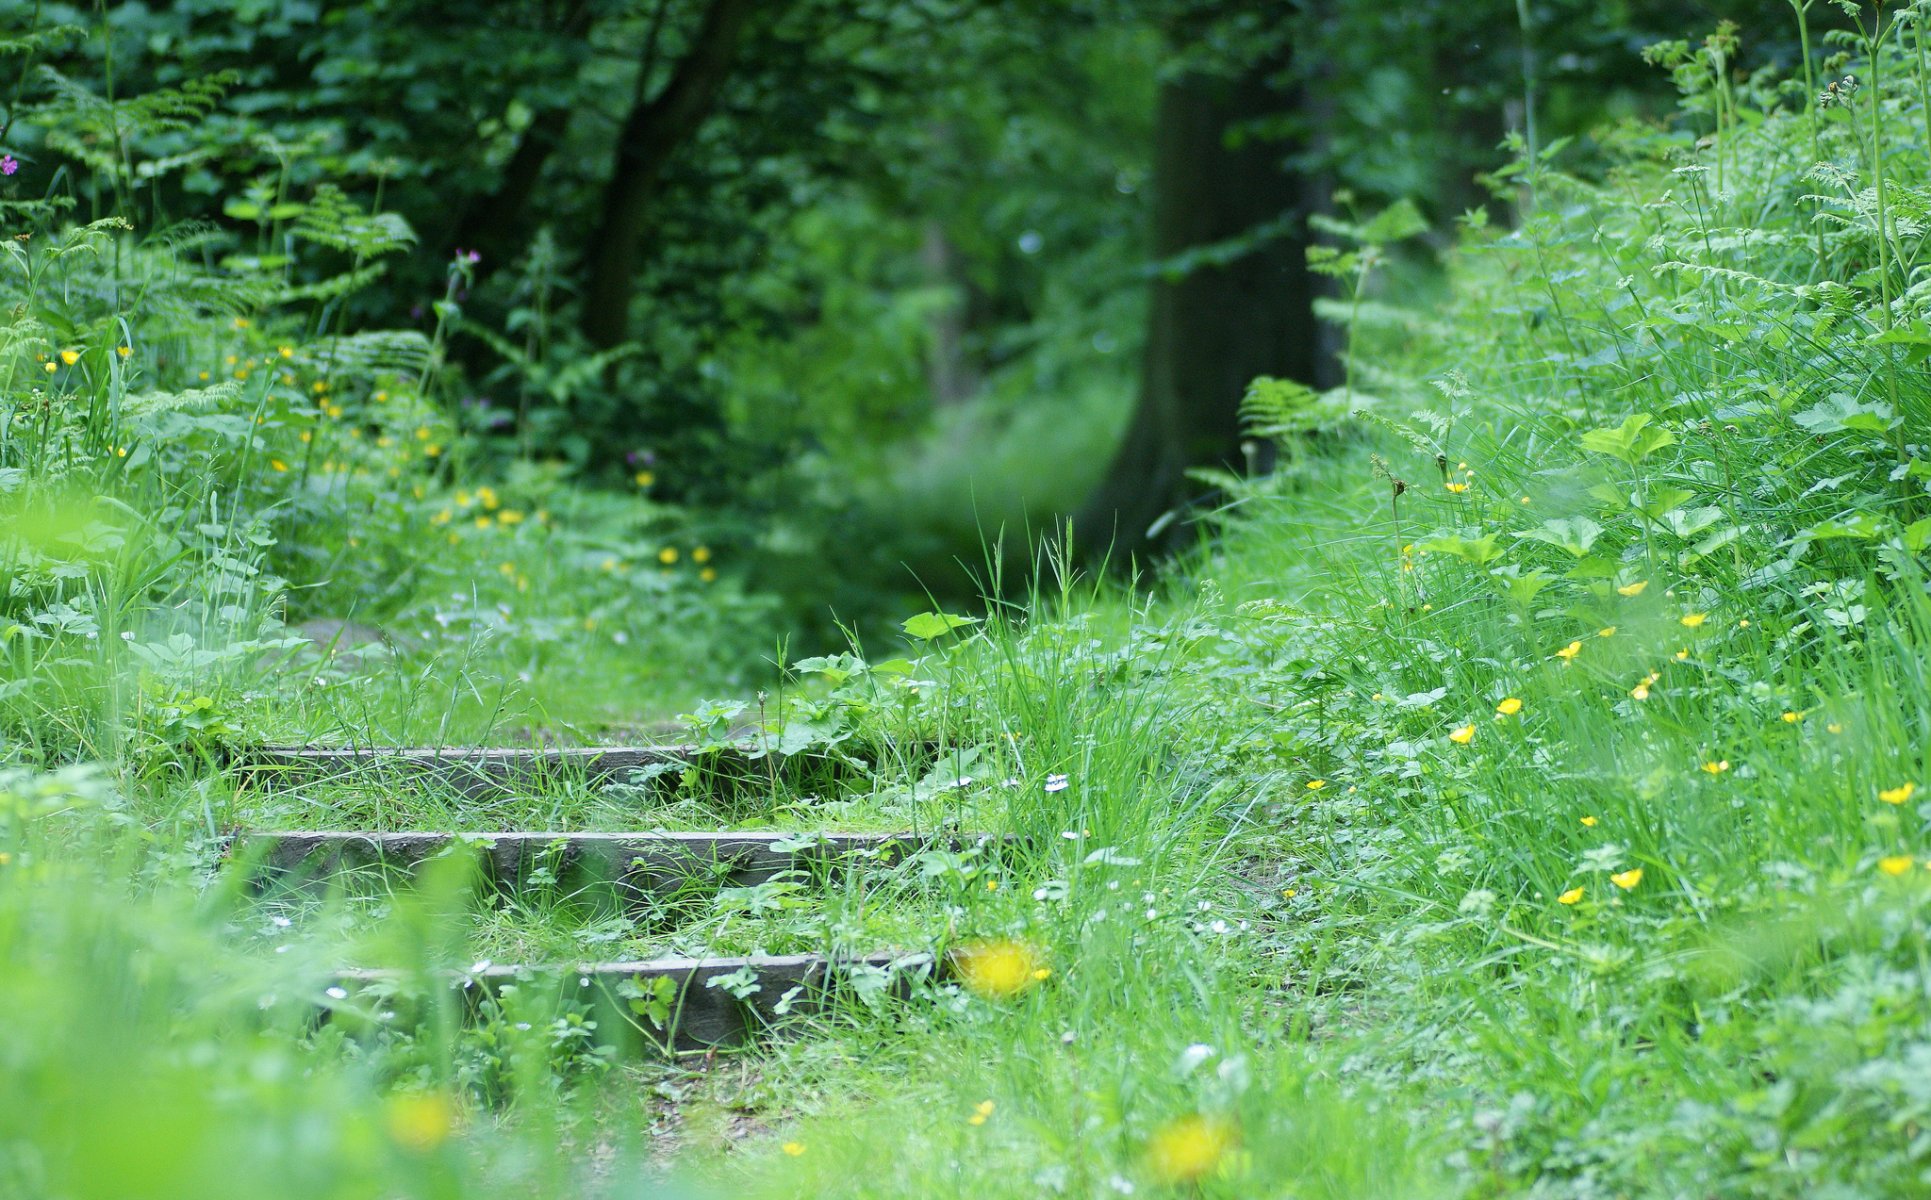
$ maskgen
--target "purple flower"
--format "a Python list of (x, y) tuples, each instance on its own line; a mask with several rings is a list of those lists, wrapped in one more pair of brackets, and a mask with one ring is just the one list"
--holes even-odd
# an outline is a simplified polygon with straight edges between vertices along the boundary
[(454, 250), (454, 257), (456, 262), (474, 265), (480, 262), (481, 256), (479, 252), (472, 250), (466, 250), (459, 247)]
[(11, 176), (19, 170), (19, 162), (9, 154), (0, 154), (0, 175)]

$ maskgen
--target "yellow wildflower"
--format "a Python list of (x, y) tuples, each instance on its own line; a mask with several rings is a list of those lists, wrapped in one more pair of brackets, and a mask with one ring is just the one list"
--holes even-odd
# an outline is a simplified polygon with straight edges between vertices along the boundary
[(1606, 638), (1614, 635), (1617, 630), (1616, 626), (1609, 626), (1598, 630), (1597, 637)]
[(679, 557), (679, 551), (674, 547), (663, 547), (657, 555), (659, 562), (667, 566), (675, 563)]
[(1155, 1133), (1147, 1148), (1146, 1161), (1149, 1173), (1164, 1184), (1181, 1184), (1194, 1182), (1215, 1171), (1238, 1143), (1237, 1132), (1231, 1123), (1221, 1118), (1192, 1114), (1168, 1123)]
[[(49, 361), (44, 364), (44, 370), (48, 373), (54, 373), (58, 368), (56, 363)], [(206, 377), (204, 372), (203, 378)]]
[(1796, 723), (1801, 720), (1801, 714), (1795, 711), (1785, 711), (1780, 718), (1786, 723)]
[(117, 347), (116, 353), (120, 358), (125, 359), (131, 356), (133, 352), (130, 346), (123, 344)]
[(1901, 805), (1910, 799), (1916, 791), (1915, 782), (1907, 781), (1895, 787), (1881, 790), (1878, 794), (1880, 800), (1888, 804)]
[(525, 519), (524, 514), (518, 510), (510, 509), (504, 509), (496, 515), (499, 523), (507, 526), (519, 524)]
[(711, 583), (716, 581), (718, 577), (717, 569), (707, 566), (700, 571), (699, 576), (702, 581), (706, 583)]
[(72, 366), (76, 364), (81, 356), (78, 350), (70, 349), (66, 349), (59, 352), (59, 357), (62, 363), (68, 366)]
[(1573, 660), (1581, 650), (1582, 644), (1580, 640), (1575, 640), (1556, 652), (1557, 657), (1567, 661)]
[(278, 459), (270, 459), (270, 468), (278, 473), (285, 472), (289, 469), (286, 463)]
[(1700, 627), (1707, 619), (1708, 613), (1687, 613), (1679, 619), (1681, 625), (1692, 629)]
[(1617, 593), (1624, 597), (1634, 597), (1640, 594), (1648, 585), (1648, 580), (1639, 580), (1616, 588)]
[(1475, 727), (1471, 724), (1453, 729), (1448, 735), (1451, 741), (1457, 744), (1466, 744), (1471, 741), (1475, 733)]
[(1452, 493), (1458, 494), (1466, 491), (1469, 485), (1465, 482), (1459, 482), (1451, 481), (1444, 484), (1446, 489)]
[(984, 1125), (995, 1109), (994, 1101), (988, 1099), (976, 1105), (972, 1115), (968, 1117), (968, 1124), (975, 1126)]
[(497, 495), (491, 487), (482, 486), (477, 489), (476, 495), (478, 499), (485, 507), (492, 510), (501, 506)]
[(952, 967), (967, 989), (984, 998), (1003, 1001), (1027, 991), (1044, 977), (1038, 973), (1042, 967), (1039, 951), (1027, 943), (1008, 939), (997, 939), (973, 942), (954, 950), (951, 956)]
[(294, 350), (292, 346), (286, 345), (278, 346), (278, 352), (281, 357), (285, 359), (291, 359), (294, 354)]
[(806, 1152), (806, 1148), (802, 1143), (794, 1141), (788, 1141), (782, 1144), (781, 1150), (788, 1156), (795, 1157), (801, 1156)]
[(640, 471), (635, 474), (634, 479), (637, 486), (641, 488), (648, 488), (654, 484), (654, 473), (650, 471)]
[(1913, 857), (1906, 855), (1887, 856), (1878, 860), (1877, 865), (1880, 870), (1886, 874), (1894, 876), (1902, 875), (1911, 870), (1914, 864)]
[(1839, 723), (1835, 722), (1831, 722), (1826, 725), (1827, 732), (1834, 735), (1842, 733), (1844, 727)]
[(700, 565), (709, 562), (712, 557), (712, 552), (708, 546), (701, 545), (694, 548), (691, 554), (692, 560)]
[(1322, 779), (1309, 780), (1305, 785), (1306, 789), (1312, 791), (1320, 790), (1326, 786), (1326, 781)]
[(1585, 890), (1581, 885), (1559, 894), (1558, 902), (1564, 905), (1572, 905), (1576, 903), (1583, 897)]
[(385, 1125), (390, 1135), (396, 1142), (413, 1151), (424, 1152), (435, 1149), (449, 1138), (456, 1128), (457, 1111), (452, 1100), (442, 1093), (414, 1093), (393, 1096), (385, 1106)]
[(1499, 703), (1496, 710), (1499, 715), (1506, 716), (1514, 715), (1520, 712), (1524, 703), (1517, 697), (1508, 697)]
[(1643, 868), (1637, 867), (1620, 873), (1612, 874), (1610, 878), (1612, 883), (1619, 888), (1626, 891), (1635, 889), (1640, 883), (1643, 877)]
[(1703, 763), (1700, 769), (1709, 775), (1717, 775), (1728, 771), (1731, 765), (1728, 760), (1710, 760)]
[(1580, 822), (1584, 827), (1591, 828), (1595, 827), (1599, 822), (1599, 818), (1591, 815), (1580, 818)]

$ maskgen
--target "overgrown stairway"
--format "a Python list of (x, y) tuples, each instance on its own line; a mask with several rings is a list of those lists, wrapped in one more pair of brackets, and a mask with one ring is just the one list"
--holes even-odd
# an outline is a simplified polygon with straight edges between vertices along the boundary
[[(919, 908), (921, 897), (907, 870), (927, 855), (995, 857), (1011, 840), (986, 834), (707, 830), (615, 832), (519, 830), (466, 832), (371, 830), (242, 830), (228, 840), (225, 859), (262, 903), (310, 914), (351, 897), (377, 901), (431, 872), (456, 881), (462, 895), (505, 910), (520, 906), (556, 912), (559, 900), (581, 925), (663, 933), (686, 924), (723, 902), (780, 910), (808, 890), (851, 886), (855, 877), (883, 875), (902, 916)], [(431, 984), (458, 989), (470, 1014), (499, 1003), (506, 990), (553, 989), (555, 1000), (592, 1009), (601, 1041), (624, 1048), (684, 1053), (747, 1045), (767, 1032), (800, 1026), (844, 997), (905, 995), (945, 966), (926, 950), (887, 946), (856, 952), (680, 954), (579, 961), (494, 962), (484, 958)], [(306, 788), (337, 786), (442, 790), (469, 806), (554, 786), (663, 788), (665, 780), (703, 769), (720, 792), (779, 765), (747, 750), (732, 762), (673, 746), (563, 750), (550, 748), (270, 748), (243, 754), (233, 766), (259, 788), (300, 796)], [(336, 972), (323, 1006), (329, 1021), (399, 1020), (394, 998), (416, 972), (379, 965), (349, 965)]]

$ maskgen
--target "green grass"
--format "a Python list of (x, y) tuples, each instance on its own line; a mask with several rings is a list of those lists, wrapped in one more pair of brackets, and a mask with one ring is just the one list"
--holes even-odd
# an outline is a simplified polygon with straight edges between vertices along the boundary
[[(1210, 537), (1145, 595), (1077, 578), (1048, 554), (1030, 598), (952, 634), (797, 663), (743, 706), (691, 705), (690, 740), (722, 745), (754, 718), (795, 750), (863, 756), (867, 771), (645, 798), (556, 786), (492, 805), (392, 787), (238, 792), (203, 752), (248, 737), (437, 741), (594, 724), (595, 697), (559, 716), (589, 643), (510, 634), (532, 679), (508, 688), (502, 656), (297, 685), (278, 673), (245, 686), (280, 699), (195, 707), (114, 655), (117, 631), (155, 620), (219, 563), (208, 548), (155, 577), (132, 551), (76, 550), (103, 638), (62, 626), (31, 646), (56, 691), (7, 699), (23, 751), (112, 751), (106, 773), (0, 779), (0, 1105), (0, 1189), (42, 1196), (254, 1194), (268, 1176), (289, 1196), (627, 1193), (657, 1156), (683, 1185), (724, 1195), (947, 1196), (1917, 1196), (1931, 1168), (1930, 856), (1931, 616), (1922, 213), (1931, 210), (1912, 29), (1874, 87), (1816, 115), (1814, 142), (1833, 166), (1811, 171), (1811, 100), (1765, 80), (1689, 96), (1684, 128), (1619, 134), (1628, 161), (1600, 184), (1565, 177), (1560, 156), (1516, 171), (1536, 192), (1515, 228), (1465, 227), (1434, 310), (1352, 305), (1357, 412), (1310, 406), (1274, 477), (1230, 482)], [(863, 877), (754, 918), (704, 898), (654, 924), (557, 897), (491, 913), (458, 889), (427, 887), (281, 915), (205, 864), (227, 826), (484, 828), (982, 828), (1030, 839), (993, 873), (965, 863)], [(314, 1025), (315, 997), (349, 949), (410, 969), (502, 956), (882, 943), (938, 950), (997, 943), (1026, 956), (1005, 997), (942, 981), (898, 1003), (848, 1003), (808, 1035), (723, 1064), (613, 1062), (590, 1049), (582, 1013), (531, 991), (467, 1028), (446, 1005), (404, 1030)], [(535, 545), (491, 586), (537, 578), (554, 619), (621, 597)], [(687, 579), (651, 610), (702, 630)], [(44, 601), (70, 576), (37, 561), (21, 572)], [(247, 647), (206, 665), (234, 679), (271, 652)], [(47, 535), (20, 552), (49, 558), (72, 537)], [(696, 633), (694, 644), (719, 657), (736, 635)]]

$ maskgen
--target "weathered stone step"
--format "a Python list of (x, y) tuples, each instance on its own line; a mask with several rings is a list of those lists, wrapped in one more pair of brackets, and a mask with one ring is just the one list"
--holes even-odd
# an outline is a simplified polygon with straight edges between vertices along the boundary
[(993, 849), (1014, 844), (1016, 839), (991, 835), (737, 832), (650, 832), (628, 833), (540, 832), (467, 833), (247, 832), (230, 838), (227, 857), (248, 869), (255, 884), (285, 888), (309, 886), (355, 871), (410, 871), (443, 854), (473, 852), (486, 884), (511, 892), (526, 886), (540, 871), (542, 880), (570, 890), (603, 883), (630, 897), (672, 894), (698, 884), (720, 887), (754, 887), (786, 871), (812, 871), (869, 864), (888, 867), (927, 850)]
[[(530, 988), (553, 988), (556, 1000), (586, 1003), (594, 1013), (599, 1041), (623, 1050), (692, 1053), (747, 1046), (763, 1034), (794, 1028), (822, 1014), (842, 996), (853, 1001), (865, 995), (903, 999), (918, 981), (933, 977), (936, 962), (931, 954), (877, 954), (835, 959), (816, 954), (591, 963), (572, 966), (528, 966), (485, 963), (440, 977), (441, 985), (461, 992), (465, 1012), (473, 1019), (511, 983), (527, 994)], [(372, 969), (340, 971), (322, 1003), (328, 1021), (354, 1029), (411, 1020), (407, 998), (413, 975), (403, 971)]]
[(686, 768), (696, 767), (710, 774), (715, 784), (757, 784), (788, 770), (795, 775), (801, 764), (848, 774), (855, 769), (851, 761), (817, 754), (786, 756), (766, 753), (755, 739), (731, 749), (704, 750), (684, 745), (565, 748), (543, 747), (263, 747), (233, 751), (230, 764), (239, 775), (264, 788), (361, 781), (426, 783), (476, 798), (545, 784), (591, 786), (676, 780)]

